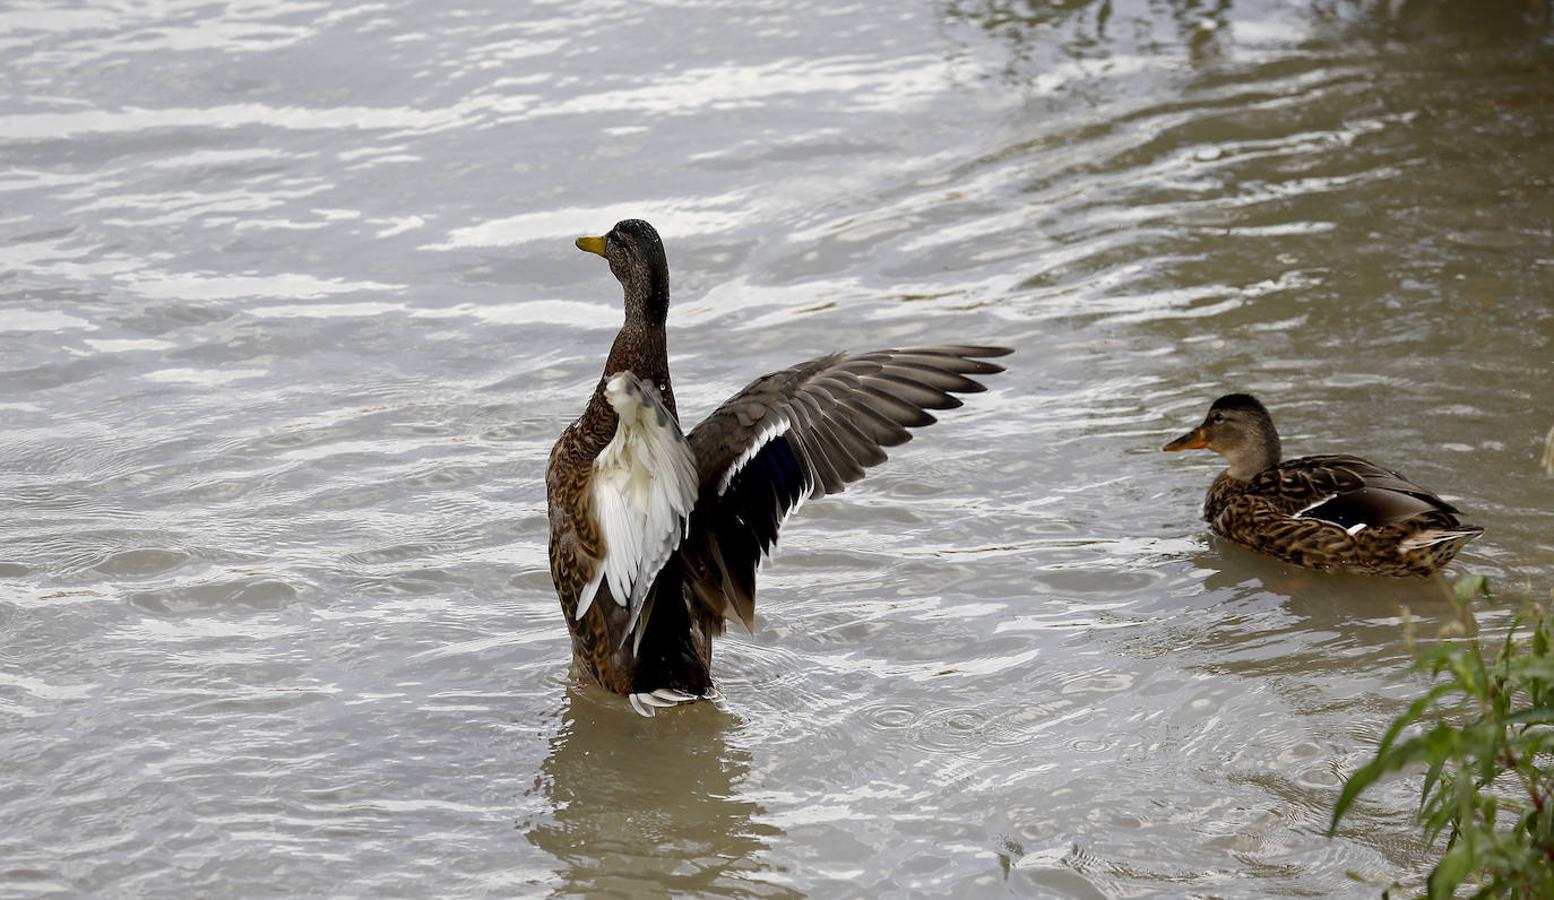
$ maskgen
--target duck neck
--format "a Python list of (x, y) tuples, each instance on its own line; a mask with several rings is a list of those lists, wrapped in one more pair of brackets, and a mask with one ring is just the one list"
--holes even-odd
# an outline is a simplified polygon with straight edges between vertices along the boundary
[(1229, 477), (1241, 482), (1248, 481), (1259, 473), (1278, 464), (1282, 457), (1282, 447), (1280, 439), (1271, 421), (1263, 421), (1255, 431), (1242, 443), (1224, 454), (1230, 465), (1226, 472)]
[(623, 281), (624, 299), (628, 325), (635, 321), (662, 329), (666, 321), (669, 304), (669, 287), (667, 266), (652, 266), (643, 270), (639, 270)]
[(1264, 470), (1278, 464), (1278, 455), (1269, 456), (1264, 454), (1248, 455), (1230, 458), (1230, 465), (1225, 472), (1227, 476), (1241, 482), (1247, 482)]
[(613, 436), (616, 414), (605, 397), (605, 385), (610, 377), (622, 371), (630, 371), (643, 381), (651, 382), (658, 390), (667, 408), (678, 417), (668, 369), (666, 333), (662, 323), (651, 324), (629, 314), (627, 320), (616, 336), (596, 389), (590, 400), (590, 412), (600, 419), (609, 422), (609, 432)]

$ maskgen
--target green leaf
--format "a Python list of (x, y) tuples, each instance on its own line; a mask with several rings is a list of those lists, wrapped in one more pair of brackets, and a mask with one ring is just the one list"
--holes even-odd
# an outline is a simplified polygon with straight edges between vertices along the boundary
[[(1513, 751), (1522, 756), (1554, 753), (1554, 731), (1541, 730), (1530, 730), (1508, 738), (1507, 744)], [(1554, 772), (1545, 771), (1545, 780), (1554, 782)]]
[(1472, 696), (1479, 699), (1487, 699), (1488, 689), (1487, 679), (1482, 659), (1475, 653), (1457, 653), (1450, 658), (1450, 670), (1456, 675), (1461, 688)]
[(1505, 721), (1509, 724), (1547, 724), (1554, 723), (1554, 706), (1521, 710), (1505, 717)]
[(1452, 801), (1453, 787), (1454, 781), (1449, 777), (1443, 781), (1441, 790), (1421, 809), (1419, 817), (1424, 843), (1433, 846), (1441, 834), (1448, 826), (1453, 824), (1456, 808)]
[(1542, 657), (1522, 655), (1508, 661), (1507, 670), (1510, 677), (1518, 681), (1525, 681), (1530, 680), (1550, 683), (1554, 683), (1554, 657)]
[(1472, 867), (1472, 856), (1467, 842), (1459, 841), (1446, 852), (1429, 876), (1427, 884), (1429, 900), (1450, 900), (1459, 884), (1464, 880)]
[(1454, 591), (1457, 598), (1464, 603), (1468, 602), (1479, 596), (1489, 596), (1487, 577), (1482, 575), (1464, 575), (1457, 580), (1454, 586)]
[(1516, 643), (1515, 639), (1517, 631), (1523, 620), (1518, 615), (1512, 621), (1506, 631), (1505, 637), (1496, 658), (1496, 666), (1502, 666), (1508, 660), (1513, 657), (1516, 649)]
[(1471, 609), (1475, 598), (1493, 598), (1486, 577), (1469, 575), (1456, 583), (1453, 596), (1459, 621), (1451, 625), (1463, 640), (1450, 640), (1446, 629), (1430, 648), (1409, 647), (1415, 671), (1429, 674), (1429, 689), (1389, 723), (1372, 757), (1346, 779), (1335, 803), (1328, 833), (1331, 837), (1361, 795), (1385, 775), (1423, 765), (1425, 771), (1415, 819), (1426, 845), (1434, 846), (1444, 837), (1445, 850), (1428, 879), (1429, 898), (1451, 898), (1460, 887), (1465, 897), (1554, 897), (1554, 780), (1554, 621), (1547, 606), (1526, 598), (1519, 613), (1495, 625), (1493, 636), (1479, 634)]
[(1412, 737), (1391, 747), (1386, 746), (1396, 735), (1410, 715), (1432, 697), (1433, 691), (1411, 705), (1410, 710), (1393, 723), (1375, 757), (1346, 779), (1334, 808), (1328, 832), (1329, 836), (1335, 834), (1339, 822), (1360, 794), (1383, 775), (1421, 761), (1428, 761), (1434, 769), (1449, 756), (1459, 740), (1456, 730), (1446, 725), (1438, 725), (1426, 732)]
[(1436, 784), (1446, 760), (1444, 755), (1439, 758), (1432, 760), (1425, 777), (1420, 800), (1421, 808), (1425, 804), (1431, 790)]

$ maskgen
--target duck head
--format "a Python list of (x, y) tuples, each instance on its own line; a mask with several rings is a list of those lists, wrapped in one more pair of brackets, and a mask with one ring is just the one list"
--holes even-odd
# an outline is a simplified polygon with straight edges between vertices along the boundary
[(1231, 476), (1244, 481), (1279, 462), (1282, 450), (1280, 440), (1270, 415), (1265, 407), (1255, 398), (1247, 394), (1229, 394), (1213, 402), (1202, 424), (1167, 444), (1162, 450), (1171, 452), (1195, 449), (1209, 449), (1225, 457), (1230, 464), (1228, 472)]
[(619, 221), (606, 235), (579, 237), (575, 243), (579, 249), (604, 257), (609, 263), (612, 273), (622, 285), (628, 319), (662, 324), (667, 315), (669, 296), (668, 266), (662, 242), (654, 227), (639, 218)]

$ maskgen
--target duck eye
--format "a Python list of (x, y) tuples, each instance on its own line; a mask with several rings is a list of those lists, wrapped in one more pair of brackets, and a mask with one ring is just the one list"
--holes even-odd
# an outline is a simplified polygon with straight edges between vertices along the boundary
[(1221, 413), (1216, 412), (1211, 416), (1210, 421), (1215, 424), (1223, 422), (1225, 420), (1225, 416)]

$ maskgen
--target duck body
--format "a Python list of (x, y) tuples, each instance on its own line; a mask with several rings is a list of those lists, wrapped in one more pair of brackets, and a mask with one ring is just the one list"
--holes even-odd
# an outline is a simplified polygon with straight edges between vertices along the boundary
[(1385, 576), (1429, 575), (1446, 565), (1481, 529), (1461, 523), (1455, 507), (1395, 472), (1353, 456), (1333, 455), (1300, 458), (1283, 462), (1244, 482), (1222, 472), (1211, 486), (1203, 512), (1214, 534), (1306, 568)]
[(1251, 396), (1237, 393), (1216, 400), (1203, 424), (1164, 447), (1167, 451), (1206, 448), (1221, 453), (1232, 464), (1211, 483), (1202, 514), (1216, 535), (1299, 566), (1326, 571), (1389, 576), (1431, 575), (1452, 560), (1466, 543), (1481, 534), (1483, 529), (1462, 522), (1456, 507), (1395, 471), (1351, 455), (1322, 455), (1279, 461), (1279, 439), (1267, 410)]
[[(654, 371), (650, 360), (621, 367), (613, 352), (606, 371), (620, 373), (602, 378), (584, 413), (565, 430), (553, 447), (547, 468), (551, 572), (573, 640), (572, 677), (597, 682), (617, 693), (631, 695), (666, 689), (698, 697), (710, 691), (710, 639), (714, 624), (707, 618), (692, 621), (676, 604), (667, 604), (634, 641), (623, 641), (660, 594), (677, 594), (682, 583), (674, 529), (681, 528), (693, 497), (694, 467), (686, 440), (678, 428), (666, 370), (658, 382), (637, 377), (635, 371)], [(617, 543), (658, 541), (655, 548), (626, 548), (612, 559), (658, 567), (655, 578), (645, 584), (628, 570), (623, 578), (607, 564), (612, 535)], [(632, 503), (641, 513), (618, 509)]]
[(668, 303), (667, 265), (657, 232), (641, 220), (625, 220), (602, 237), (578, 239), (579, 248), (605, 256), (625, 293), (626, 318), (583, 413), (562, 432), (546, 467), (550, 571), (572, 639), (572, 675), (629, 697), (638, 713), (717, 694), (711, 673), (713, 639), (731, 618), (753, 627), (756, 567), (771, 551), (782, 523), (805, 499), (835, 493), (886, 458), (884, 448), (909, 441), (908, 429), (935, 422), (928, 410), (961, 406), (954, 394), (986, 389), (969, 376), (1003, 371), (984, 358), (1005, 355), (1008, 349), (955, 345), (823, 356), (755, 379), (687, 433), (682, 431), (670, 380), (664, 327)]

